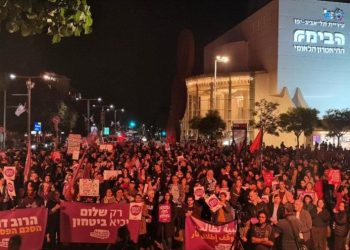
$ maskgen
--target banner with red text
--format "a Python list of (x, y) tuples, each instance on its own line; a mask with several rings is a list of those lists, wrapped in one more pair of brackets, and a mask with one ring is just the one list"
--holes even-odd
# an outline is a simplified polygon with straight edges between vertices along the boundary
[(341, 184), (341, 174), (340, 170), (336, 169), (331, 169), (327, 171), (325, 171), (325, 174), (328, 178), (328, 182), (329, 184), (337, 186)]
[[(90, 243), (115, 243), (118, 229), (121, 226), (127, 225), (131, 235), (131, 239), (135, 242), (137, 242), (139, 230), (141, 223), (141, 221), (129, 219), (129, 204), (93, 204), (81, 203), (61, 202), (60, 227), (61, 242)], [(137, 216), (134, 210), (132, 212), (133, 216)], [(143, 211), (137, 210), (141, 213)]]
[(235, 221), (222, 225), (218, 226), (204, 222), (191, 216), (186, 217), (185, 232), (185, 249), (192, 249), (211, 250), (216, 249), (225, 250), (229, 250), (232, 248), (236, 235), (237, 225)]
[(24, 209), (18, 209), (10, 211), (0, 211), (0, 249), (8, 249), (8, 242), (11, 236), (18, 234), (20, 234), (22, 238), (22, 245), (21, 250), (33, 250), (42, 249), (43, 241), (44, 239), (47, 221), (47, 216), (48, 212), (46, 208), (28, 208)]
[(166, 204), (161, 204), (163, 205), (159, 205), (159, 219), (158, 217), (159, 222), (163, 223), (167, 223), (171, 222), (171, 206)]

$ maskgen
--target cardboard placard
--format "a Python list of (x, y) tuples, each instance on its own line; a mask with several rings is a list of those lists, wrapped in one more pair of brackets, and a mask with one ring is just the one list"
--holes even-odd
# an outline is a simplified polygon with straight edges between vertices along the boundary
[(5, 180), (10, 180), (14, 181), (15, 180), (16, 172), (16, 167), (14, 166), (5, 166), (3, 170), (3, 173)]
[(122, 173), (121, 172), (120, 170), (104, 170), (103, 173), (104, 180), (110, 180), (116, 178), (117, 178), (118, 175)]
[(163, 205), (159, 205), (159, 222), (164, 223), (170, 223), (171, 221), (171, 207), (170, 205), (162, 204)]
[(99, 146), (99, 150), (102, 151), (113, 152), (113, 144), (100, 144)]
[(215, 212), (223, 206), (220, 203), (220, 201), (215, 194), (212, 194), (212, 195), (206, 198), (205, 201), (209, 207), (211, 211)]
[(82, 196), (91, 196), (95, 197), (99, 196), (99, 182), (98, 180), (88, 179), (80, 179), (79, 182), (79, 195)]
[(80, 147), (82, 139), (80, 134), (69, 134), (69, 135), (67, 139), (67, 146), (68, 146), (67, 150), (67, 154), (73, 154), (74, 151), (80, 151)]
[(137, 203), (133, 202), (135, 203), (130, 203), (129, 212), (129, 220), (140, 220), (142, 219), (142, 215), (143, 203)]

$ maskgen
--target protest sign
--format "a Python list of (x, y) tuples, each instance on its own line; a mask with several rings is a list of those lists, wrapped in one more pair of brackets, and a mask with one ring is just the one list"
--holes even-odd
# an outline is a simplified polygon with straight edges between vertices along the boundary
[(102, 151), (113, 152), (113, 145), (111, 144), (102, 144), (100, 145), (99, 146), (99, 150)]
[(120, 171), (118, 170), (104, 170), (103, 173), (104, 180), (109, 180), (117, 178), (117, 175), (118, 177)]
[(122, 226), (127, 225), (130, 232), (131, 238), (134, 242), (137, 242), (139, 229), (140, 229), (141, 221), (135, 220), (129, 220), (129, 204), (91, 204), (83, 203), (61, 202), (60, 219), (60, 236), (62, 242), (71, 243), (115, 243), (117, 239), (117, 232), (119, 227)]
[(61, 160), (61, 155), (60, 151), (53, 151), (51, 154), (51, 159), (54, 161)]
[(0, 211), (0, 250), (8, 249), (8, 243), (11, 236), (16, 235), (21, 235), (22, 239), (22, 243), (21, 250), (25, 250), (42, 249), (43, 242), (45, 234), (48, 213), (47, 208), (33, 208), (19, 209), (8, 211)]
[(99, 196), (99, 182), (98, 180), (88, 179), (80, 179), (79, 182), (79, 195), (82, 196)]
[(15, 186), (14, 181), (10, 180), (7, 180), (6, 183), (7, 191), (10, 197), (13, 198), (16, 196)]
[(203, 186), (196, 186), (198, 187), (194, 187), (194, 192), (195, 200), (198, 200), (204, 197), (205, 193), (205, 190)]
[(130, 203), (129, 212), (129, 220), (141, 220), (142, 216), (143, 203)]
[(82, 140), (81, 139), (81, 135), (79, 134), (69, 134), (68, 138), (67, 139), (67, 146), (68, 144), (67, 154), (73, 154), (74, 151), (79, 151), (80, 149), (80, 145)]
[(340, 170), (330, 169), (328, 172), (328, 182), (329, 184), (337, 186), (341, 184), (341, 174)]
[(215, 212), (223, 206), (220, 203), (220, 201), (215, 194), (214, 194), (210, 196), (205, 199), (205, 201), (209, 207), (211, 211)]
[(5, 166), (3, 170), (3, 175), (6, 180), (13, 180), (11, 181), (15, 180), (16, 172), (16, 167), (14, 166)]
[(233, 244), (236, 238), (237, 225), (235, 221), (219, 226), (207, 223), (191, 216), (187, 216), (185, 224), (185, 249), (201, 249), (206, 250), (213, 249), (228, 250), (232, 249)]
[(159, 205), (159, 222), (164, 223), (169, 223), (171, 220), (171, 207), (170, 205), (162, 204), (163, 205)]
[(274, 176), (273, 171), (265, 171), (267, 170), (263, 171), (263, 178), (266, 186), (267, 186), (271, 187), (272, 185), (273, 179), (274, 181)]
[(78, 150), (74, 151), (73, 151), (72, 155), (72, 159), (75, 160), (79, 160), (79, 157), (80, 151)]

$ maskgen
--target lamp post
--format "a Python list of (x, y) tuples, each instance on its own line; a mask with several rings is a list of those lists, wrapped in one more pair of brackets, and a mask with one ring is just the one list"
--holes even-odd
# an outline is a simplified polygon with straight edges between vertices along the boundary
[(213, 104), (212, 111), (213, 109), (216, 110), (217, 108), (217, 63), (226, 63), (230, 60), (229, 59), (227, 56), (218, 56), (220, 55), (216, 56), (214, 63), (214, 91), (213, 100)]
[(116, 115), (119, 110), (122, 114), (123, 113), (125, 112), (125, 109), (123, 108), (120, 109), (114, 109), (114, 128), (115, 132), (117, 129), (116, 125), (117, 123), (116, 119), (117, 121), (117, 115)]
[(87, 135), (89, 135), (90, 123), (90, 101), (95, 101), (102, 102), (102, 98), (101, 97), (95, 98), (82, 98), (80, 92), (76, 98), (76, 101), (86, 101), (87, 107)]
[(36, 79), (41, 79), (47, 81), (56, 81), (56, 77), (53, 76), (55, 75), (50, 74), (46, 74), (39, 76), (24, 76), (22, 75), (18, 76), (14, 74), (10, 74), (10, 79), (14, 80), (17, 79), (24, 79), (26, 80), (27, 94), (27, 98), (28, 106), (27, 110), (28, 114), (27, 119), (27, 152), (29, 152), (31, 145), (31, 119), (31, 94), (33, 87), (34, 89), (35, 83), (31, 80)]
[(101, 131), (103, 130), (105, 122), (105, 107), (107, 112), (113, 109), (114, 109), (114, 105), (113, 104), (109, 105), (97, 105), (95, 104), (91, 106), (95, 107), (93, 108), (100, 107), (101, 107), (100, 119)]

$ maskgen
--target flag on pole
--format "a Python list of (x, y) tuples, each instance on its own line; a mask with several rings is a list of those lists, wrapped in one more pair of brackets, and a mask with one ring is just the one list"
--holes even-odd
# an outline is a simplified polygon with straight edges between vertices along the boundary
[(24, 105), (20, 104), (19, 104), (15, 112), (15, 115), (18, 117), (23, 113), (27, 110), (26, 109)]
[(27, 182), (29, 179), (29, 174), (31, 166), (31, 150), (30, 146), (28, 146), (26, 159), (25, 163), (24, 172), (24, 182)]
[(256, 152), (254, 151), (259, 151), (261, 149), (262, 143), (263, 133), (261, 128), (259, 131), (259, 132), (254, 140), (251, 145), (249, 151), (252, 153)]

